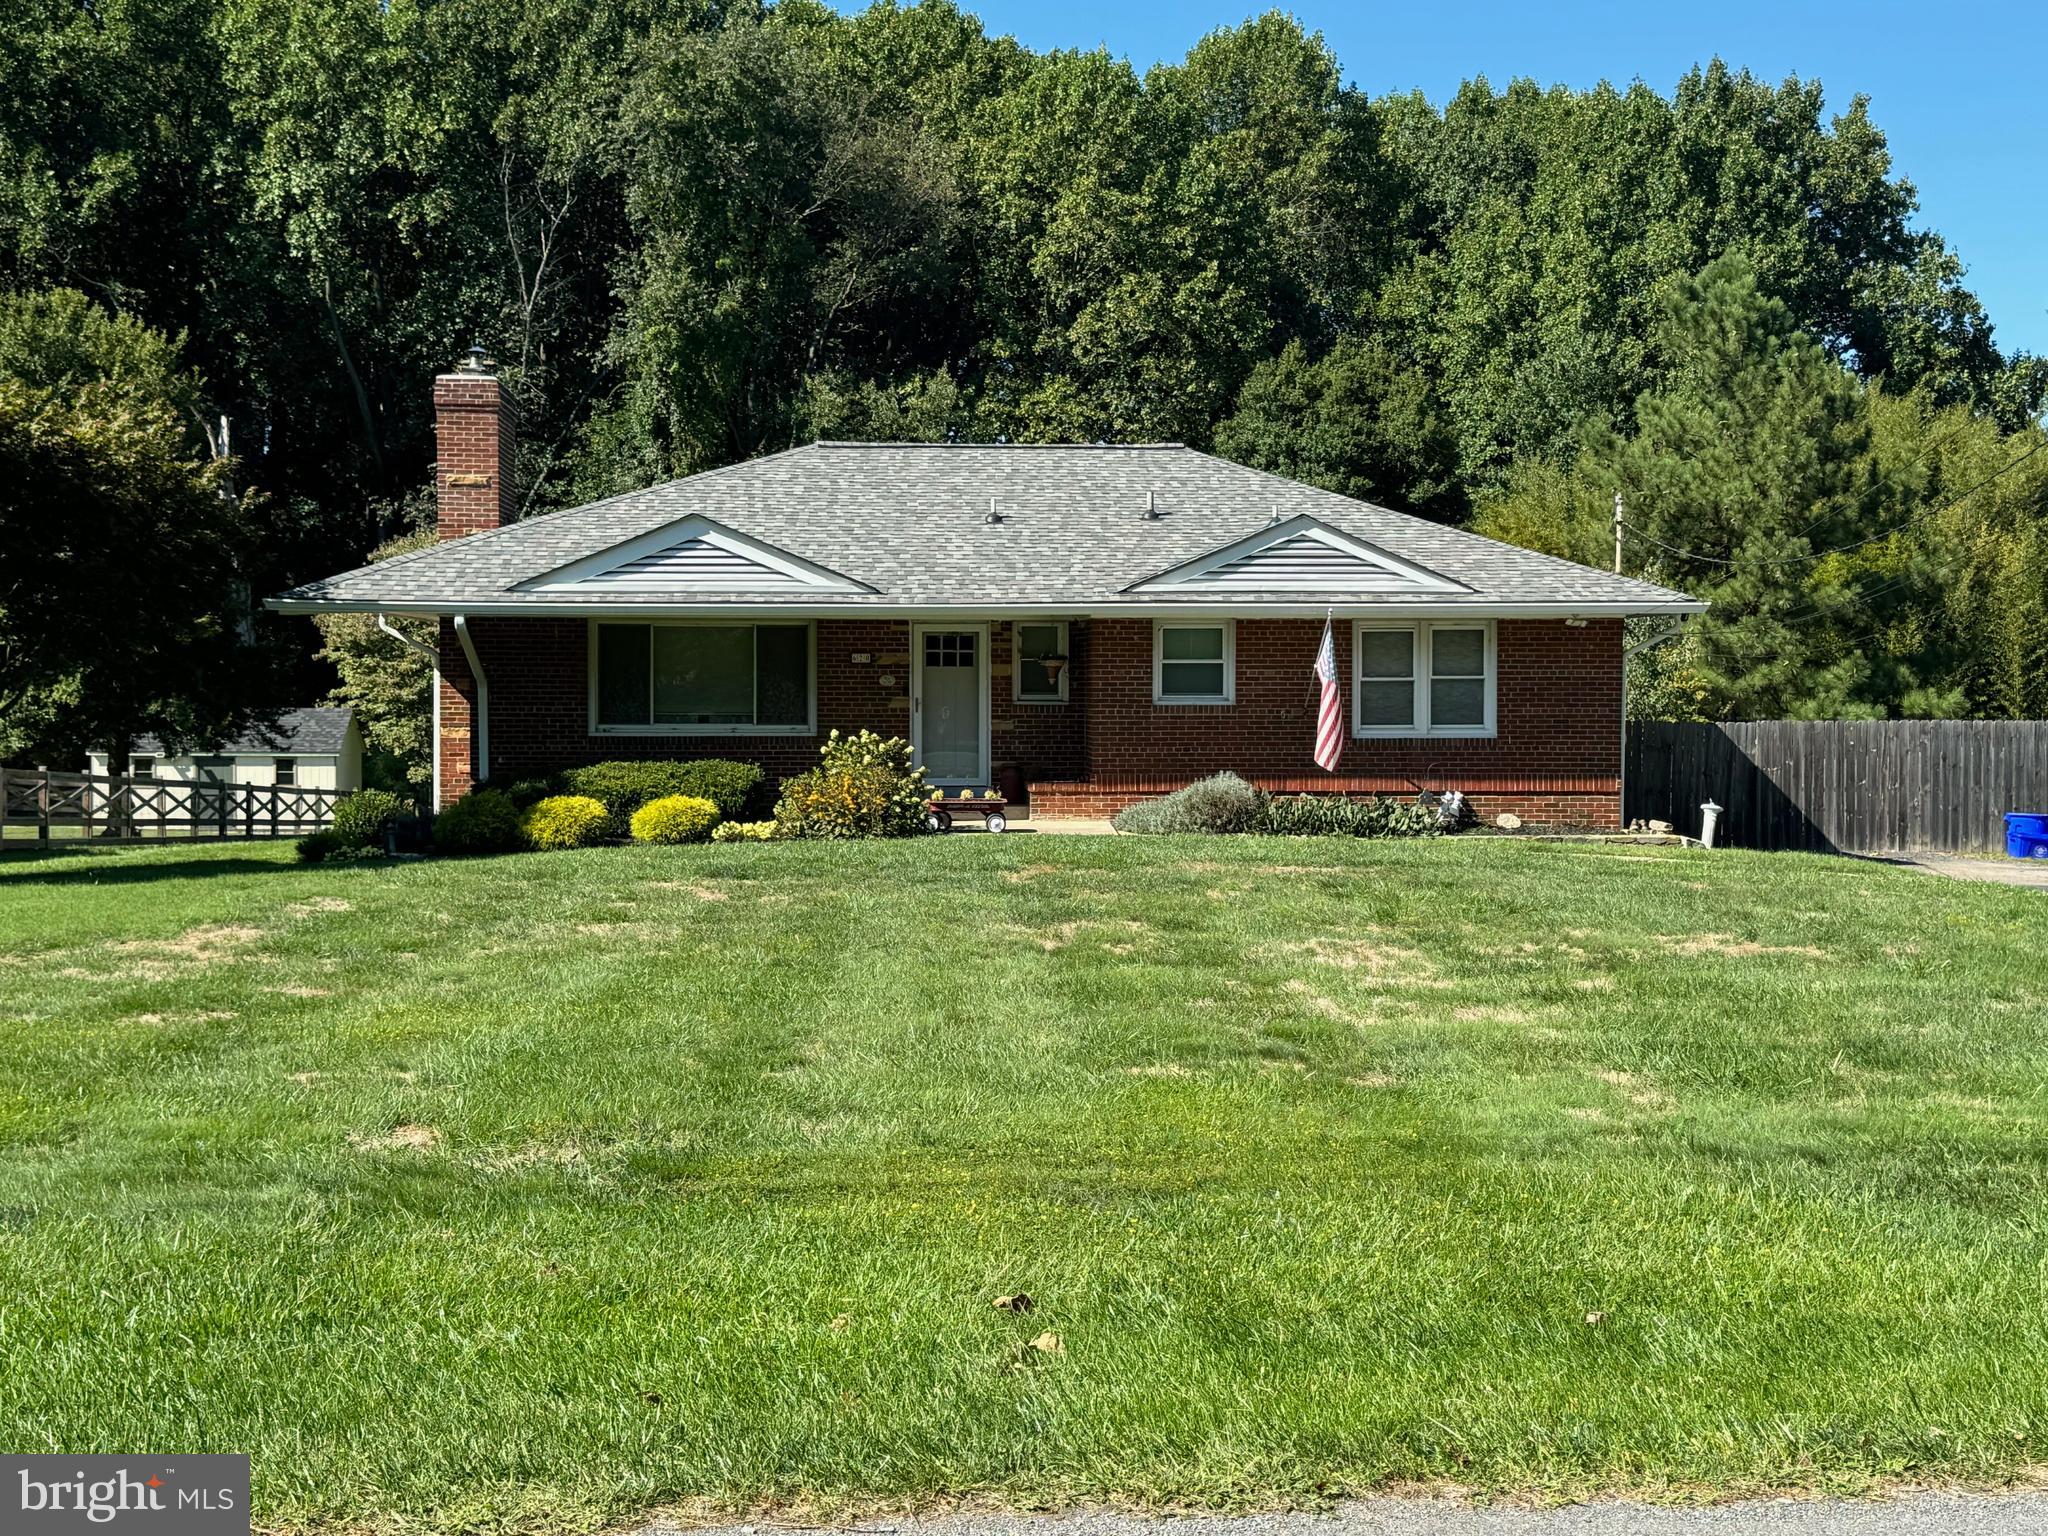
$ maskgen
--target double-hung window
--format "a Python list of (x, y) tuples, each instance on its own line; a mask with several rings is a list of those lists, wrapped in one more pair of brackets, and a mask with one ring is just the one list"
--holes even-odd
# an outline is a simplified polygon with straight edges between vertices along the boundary
[(295, 758), (281, 757), (274, 760), (274, 784), (281, 786), (297, 786), (298, 764)]
[(1354, 629), (1352, 734), (1359, 737), (1478, 737), (1495, 735), (1495, 631), (1491, 622), (1446, 620), (1393, 623), (1359, 620)]
[(813, 734), (816, 727), (812, 627), (807, 623), (690, 622), (592, 623), (590, 702), (592, 734), (716, 735), (721, 734)]
[(1021, 702), (1053, 703), (1066, 701), (1068, 697), (1067, 652), (1067, 624), (1059, 621), (1020, 621), (1014, 624), (1014, 698)]
[(1188, 621), (1159, 620), (1154, 625), (1154, 703), (1166, 705), (1225, 704), (1234, 703), (1234, 625), (1230, 620)]

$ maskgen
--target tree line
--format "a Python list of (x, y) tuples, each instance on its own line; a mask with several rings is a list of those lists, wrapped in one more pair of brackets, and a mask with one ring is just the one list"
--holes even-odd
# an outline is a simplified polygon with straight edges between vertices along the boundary
[[(810, 0), (762, 6), (631, 0), (0, 0), (0, 283), (24, 364), (0, 361), (0, 451), (26, 465), (54, 439), (120, 435), (79, 338), (135, 326), (163, 355), (120, 387), (155, 411), (158, 457), (205, 478), (232, 589), (262, 593), (355, 563), (421, 521), (433, 444), (427, 380), (474, 339), (494, 354), (523, 408), (522, 511), (544, 511), (818, 438), (1182, 441), (1334, 489), (1607, 565), (1613, 492), (1625, 495), (1625, 568), (1714, 598), (1716, 615), (1643, 671), (1641, 708), (1697, 714), (2046, 714), (2048, 454), (2029, 461), (2048, 384), (2043, 360), (2003, 353), (1953, 251), (1914, 221), (1915, 199), (1860, 98), (1831, 115), (1817, 81), (1768, 83), (1714, 61), (1661, 91), (1468, 82), (1448, 103), (1359, 91), (1322, 40), (1276, 12), (1209, 34), (1182, 61), (1142, 71), (1100, 52), (1032, 52), (943, 0), (843, 16)], [(106, 728), (82, 679), (95, 656), (38, 643), (25, 588), (83, 584), (87, 550), (0, 577), (0, 655), (39, 658), (0, 684), (2, 751), (51, 750)], [(155, 695), (124, 705), (118, 729), (195, 729), (277, 691), (318, 686), (304, 625), (259, 621), (261, 664), (208, 667), (218, 709)], [(0, 486), (0, 519), (38, 518), (37, 497)], [(68, 375), (33, 354), (63, 345), (75, 356)]]

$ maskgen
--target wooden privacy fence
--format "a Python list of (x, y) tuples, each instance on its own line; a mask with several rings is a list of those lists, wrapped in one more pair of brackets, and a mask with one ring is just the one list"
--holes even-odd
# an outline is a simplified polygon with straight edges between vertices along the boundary
[(1724, 807), (1718, 840), (1743, 847), (1871, 852), (2004, 852), (2004, 813), (2048, 810), (2048, 721), (1743, 722), (1720, 725), (1629, 721), (1626, 756), (1625, 817), (1668, 820), (1686, 834), (1698, 833), (1701, 804), (1710, 799)]
[(0, 845), (32, 828), (38, 844), (48, 845), (54, 831), (105, 841), (136, 841), (161, 838), (263, 838), (301, 835), (331, 824), (334, 804), (346, 792), (323, 788), (107, 776), (0, 768)]

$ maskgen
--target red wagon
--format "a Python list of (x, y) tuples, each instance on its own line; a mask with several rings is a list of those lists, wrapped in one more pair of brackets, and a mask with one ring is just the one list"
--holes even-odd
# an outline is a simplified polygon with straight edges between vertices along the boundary
[(936, 797), (927, 800), (927, 822), (934, 832), (950, 831), (955, 817), (962, 814), (980, 816), (986, 831), (999, 834), (1006, 829), (1008, 800), (1000, 797), (985, 798), (977, 796), (971, 799), (944, 799)]

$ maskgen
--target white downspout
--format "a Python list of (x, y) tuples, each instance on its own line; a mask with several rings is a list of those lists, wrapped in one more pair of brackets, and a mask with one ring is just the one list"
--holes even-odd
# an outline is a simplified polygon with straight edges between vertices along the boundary
[(375, 614), (376, 627), (408, 648), (424, 656), (437, 665), (439, 657), (437, 648), (404, 633), (390, 624), (383, 612)]
[(442, 808), (441, 770), (441, 676), (437, 658), (433, 671), (431, 706), (431, 729), (432, 737), (430, 801), (432, 810), (437, 815)]
[(431, 702), (431, 761), (430, 806), (436, 814), (441, 808), (441, 748), (440, 737), (441, 715), (441, 679), (438, 647), (429, 645), (408, 635), (391, 625), (383, 612), (374, 614), (377, 629), (396, 640), (403, 646), (427, 658), (432, 668)]
[(463, 650), (476, 687), (474, 718), (472, 725), (474, 744), (473, 763), (482, 769), (478, 779), (487, 780), (490, 776), (489, 735), (489, 686), (464, 615), (453, 615), (453, 627)]

